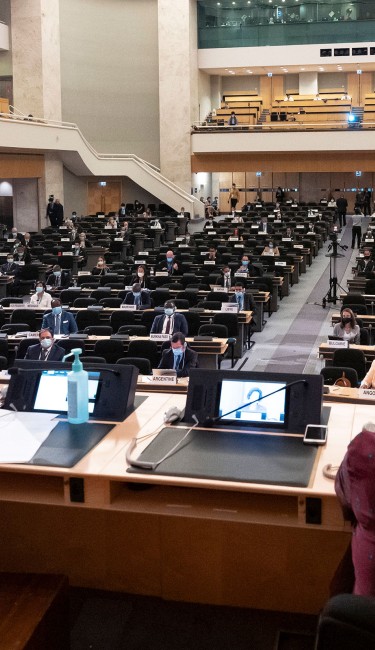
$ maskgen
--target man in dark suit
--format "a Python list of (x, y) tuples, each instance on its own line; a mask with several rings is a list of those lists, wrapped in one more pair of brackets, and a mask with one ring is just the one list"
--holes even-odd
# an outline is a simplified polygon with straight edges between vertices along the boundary
[(254, 299), (251, 293), (245, 293), (245, 289), (243, 285), (240, 281), (236, 281), (234, 287), (234, 294), (229, 301), (232, 303), (237, 303), (239, 306), (239, 311), (255, 311), (255, 307), (256, 308)]
[(70, 277), (70, 272), (66, 270), (62, 270), (59, 265), (54, 265), (52, 269), (52, 273), (49, 274), (46, 280), (46, 285), (47, 285), (56, 289), (64, 289), (69, 287), (70, 283), (71, 275)]
[(273, 229), (269, 223), (268, 224), (268, 220), (266, 216), (263, 216), (261, 219), (259, 226), (259, 232), (270, 234), (274, 233), (273, 232)]
[(158, 368), (163, 369), (175, 369), (178, 377), (185, 377), (189, 375), (190, 369), (198, 367), (198, 353), (189, 348), (185, 340), (185, 336), (180, 332), (176, 332), (171, 339), (171, 346), (163, 351), (162, 357), (160, 362)]
[(179, 274), (179, 265), (174, 255), (173, 251), (169, 250), (166, 253), (166, 258), (159, 263), (157, 267), (158, 271), (167, 271), (169, 275)]
[(141, 289), (141, 285), (138, 283), (134, 283), (132, 287), (132, 291), (130, 291), (126, 294), (122, 304), (127, 305), (135, 305), (137, 310), (143, 310), (151, 308), (151, 301), (150, 297), (149, 292)]
[(337, 199), (336, 203), (337, 209), (337, 214), (339, 219), (339, 223), (340, 227), (345, 226), (346, 224), (346, 216), (348, 205), (347, 199), (342, 195)]
[(370, 248), (363, 248), (363, 257), (358, 262), (357, 268), (359, 269), (358, 276), (366, 277), (368, 279), (375, 278), (375, 263), (373, 257), (372, 252)]
[(9, 235), (8, 239), (12, 239), (16, 240), (14, 245), (15, 247), (20, 245), (24, 246), (25, 244), (25, 238), (23, 234), (18, 232), (18, 231), (16, 227), (12, 227), (11, 233)]
[(14, 263), (14, 257), (12, 253), (7, 254), (7, 262), (1, 265), (1, 273), (9, 276), (13, 276), (17, 275), (19, 269), (18, 265)]
[(175, 303), (172, 301), (166, 301), (164, 305), (164, 315), (156, 316), (151, 327), (150, 333), (159, 333), (174, 334), (178, 332), (182, 333), (186, 336), (188, 333), (188, 324), (186, 319), (182, 314), (176, 313)]
[(28, 347), (25, 357), (25, 359), (52, 361), (61, 361), (65, 354), (65, 350), (56, 344), (54, 341), (52, 332), (48, 329), (41, 329), (39, 336), (39, 343)]
[(59, 199), (56, 199), (53, 208), (54, 220), (57, 227), (62, 225), (64, 220), (64, 214), (63, 205), (61, 204)]
[(68, 335), (77, 332), (78, 328), (74, 316), (69, 312), (62, 310), (61, 301), (55, 298), (51, 303), (52, 311), (43, 316), (42, 329), (49, 329), (53, 335), (60, 334)]

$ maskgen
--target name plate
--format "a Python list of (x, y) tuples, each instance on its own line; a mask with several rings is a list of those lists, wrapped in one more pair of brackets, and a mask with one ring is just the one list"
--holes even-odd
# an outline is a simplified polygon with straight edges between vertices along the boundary
[(374, 241), (374, 239), (372, 238), (365, 238), (364, 242), (365, 241), (367, 243), (373, 243)]
[(105, 214), (103, 213), (99, 213), (101, 214), (97, 214), (97, 218), (102, 219), (106, 218), (105, 217)]
[(297, 206), (298, 208), (298, 205), (294, 203), (292, 203), (291, 206), (292, 207), (296, 208)]
[(121, 237), (114, 237), (114, 241), (123, 241), (123, 238)]
[(178, 248), (190, 248), (190, 245), (188, 244), (180, 244), (179, 243)]
[(131, 311), (135, 311), (136, 309), (136, 305), (126, 304), (121, 304), (120, 307), (121, 309)]
[(283, 261), (275, 261), (275, 266), (280, 266), (285, 267), (287, 264), (287, 262)]
[(200, 254), (202, 256), (209, 254), (208, 253), (208, 251), (201, 251)]
[(215, 260), (204, 260), (204, 265), (214, 265), (216, 264)]
[(229, 236), (228, 239), (228, 241), (239, 241), (239, 238), (236, 236)]
[(298, 225), (297, 224), (296, 229), (304, 229), (305, 227), (303, 224), (302, 225)]
[(223, 292), (228, 293), (228, 287), (223, 287), (219, 285), (211, 285), (211, 291), (216, 292)]
[(155, 277), (167, 277), (168, 275), (168, 271), (156, 271), (155, 273)]
[(67, 226), (59, 226), (59, 230), (67, 230)]
[(309, 231), (305, 234), (310, 235), (314, 235), (317, 234), (313, 232), (315, 231)]
[(256, 206), (254, 207), (258, 208), (262, 208), (263, 207), (262, 204), (258, 204), (260, 203), (254, 205)]
[(66, 241), (69, 242), (70, 240), (70, 238), (68, 237), (63, 237), (59, 240), (62, 242)]
[(282, 222), (282, 220), (280, 219), (274, 219), (273, 224), (281, 224)]
[(9, 243), (13, 243), (17, 241), (16, 239), (12, 238), (8, 238), (7, 241)]
[(139, 260), (135, 260), (134, 263), (134, 264), (138, 264), (138, 265), (142, 264), (146, 264), (146, 260), (142, 259), (137, 259)]
[(287, 242), (291, 242), (292, 240), (292, 238), (288, 237), (283, 237), (281, 241)]
[(234, 273), (234, 277), (247, 278), (248, 273), (246, 271), (244, 272), (238, 271)]
[(24, 266), (25, 264), (25, 262), (23, 261), (15, 261), (15, 263), (19, 266)]
[(336, 348), (348, 348), (348, 341), (346, 340), (328, 340), (327, 343), (329, 347)]
[(184, 240), (185, 238), (182, 236), (178, 236), (175, 241), (178, 242), (180, 242)]
[(221, 308), (221, 312), (227, 312), (234, 313), (238, 313), (239, 309), (239, 305), (236, 303), (222, 303)]
[(375, 389), (373, 388), (359, 388), (358, 391), (358, 397), (362, 399), (372, 400), (371, 401), (375, 400)]
[(215, 230), (208, 230), (207, 233), (209, 235), (215, 235), (217, 234)]
[(295, 248), (301, 249), (305, 247), (302, 245), (296, 244), (292, 247)]
[(90, 276), (91, 274), (91, 272), (89, 271), (78, 271), (78, 276)]
[(27, 331), (27, 338), (34, 338), (38, 339), (39, 337), (39, 332), (33, 332), (29, 331), (28, 333)]
[(9, 306), (9, 308), (16, 309), (24, 308), (24, 305), (19, 303), (10, 303)]
[(273, 252), (263, 252), (262, 255), (264, 257), (268, 256), (272, 256), (273, 258), (274, 254)]
[(73, 256), (73, 252), (69, 251), (63, 251), (62, 254), (62, 256)]
[(168, 341), (171, 339), (171, 334), (165, 333), (150, 333), (150, 338), (151, 340)]
[(172, 385), (177, 383), (177, 376), (173, 376), (164, 375), (160, 376), (153, 376), (151, 379), (152, 382), (162, 384), (168, 384)]
[(244, 248), (244, 244), (234, 244), (234, 248)]

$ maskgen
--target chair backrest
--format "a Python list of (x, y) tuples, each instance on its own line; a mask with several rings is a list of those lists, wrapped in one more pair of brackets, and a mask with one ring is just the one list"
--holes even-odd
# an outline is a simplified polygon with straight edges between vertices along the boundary
[(23, 304), (23, 300), (22, 298), (10, 297), (7, 297), (0, 299), (0, 304), (4, 307), (9, 307), (10, 304), (14, 303), (14, 304), (18, 303), (19, 304)]
[(28, 348), (32, 345), (36, 345), (39, 341), (38, 339), (32, 338), (26, 338), (21, 340), (18, 346), (17, 352), (16, 354), (16, 358), (20, 359), (24, 358)]
[(354, 313), (355, 314), (359, 314), (366, 315), (367, 313), (367, 307), (365, 304), (361, 303), (346, 303), (345, 306), (346, 308), (351, 309)]
[(214, 292), (212, 291), (207, 294), (206, 299), (208, 301), (213, 301), (228, 302), (228, 293), (224, 292), (218, 292), (220, 291)]
[(19, 308), (13, 310), (10, 319), (10, 323), (28, 323), (30, 331), (35, 331), (37, 328), (37, 321), (35, 312), (30, 309), (17, 309)]
[(370, 336), (369, 332), (366, 328), (362, 327), (360, 327), (360, 345), (369, 345), (370, 343)]
[(356, 370), (352, 368), (346, 367), (341, 367), (327, 366), (322, 368), (320, 373), (324, 379), (324, 384), (328, 385), (332, 385), (345, 374), (345, 378), (349, 380), (352, 388), (358, 386), (358, 376)]
[(238, 320), (238, 314), (232, 313), (226, 313), (222, 312), (224, 313), (215, 314), (213, 320), (213, 324), (221, 324), (226, 326), (228, 330), (228, 336), (234, 337), (238, 336), (239, 331)]
[(75, 299), (79, 297), (81, 289), (77, 288), (78, 289), (65, 289), (61, 291), (60, 296), (61, 303), (65, 305), (69, 304), (71, 307), (73, 304)]
[(121, 358), (124, 354), (124, 351), (122, 342), (117, 340), (106, 339), (96, 341), (94, 349), (94, 354), (99, 356), (103, 356), (107, 363), (116, 363), (117, 359)]
[(118, 333), (121, 334), (127, 334), (130, 336), (147, 336), (147, 328), (143, 325), (139, 325), (135, 324), (133, 325), (123, 325), (118, 329)]
[(331, 650), (336, 647), (342, 650), (368, 650), (375, 647), (375, 598), (349, 594), (341, 594), (330, 599), (320, 614), (315, 649), (320, 650)]
[(157, 310), (147, 310), (142, 313), (141, 322), (141, 324), (145, 326), (147, 330), (147, 334), (149, 334), (152, 324), (156, 316), (160, 315), (164, 312)]
[(99, 305), (103, 305), (103, 307), (115, 308), (119, 308), (122, 302), (120, 298), (114, 297), (107, 297), (99, 299)]
[(216, 324), (213, 323), (209, 324), (205, 324), (200, 326), (198, 331), (198, 335), (212, 336), (219, 338), (228, 338), (228, 330), (226, 326), (221, 324)]
[(81, 308), (90, 306), (91, 305), (96, 304), (96, 300), (94, 298), (88, 297), (79, 297), (81, 298), (76, 298), (73, 303), (73, 307)]
[(120, 310), (122, 311), (113, 312), (110, 317), (110, 324), (113, 328), (113, 332), (116, 333), (121, 326), (126, 325), (131, 325), (135, 323), (135, 316), (134, 311)]
[(77, 312), (76, 317), (76, 323), (79, 330), (83, 330), (84, 328), (89, 326), (100, 325), (100, 315), (98, 311), (86, 309)]
[(90, 335), (103, 336), (110, 336), (113, 332), (113, 330), (111, 326), (107, 325), (90, 325), (85, 327), (84, 332)]
[(14, 334), (18, 332), (29, 331), (30, 327), (28, 323), (10, 323), (2, 325), (0, 331), (10, 334)]
[(140, 373), (144, 375), (148, 375), (152, 374), (152, 370), (150, 360), (146, 358), (136, 357), (123, 357), (118, 359), (116, 363), (126, 365), (133, 365), (138, 368)]
[(366, 301), (364, 296), (359, 293), (355, 292), (348, 292), (342, 299), (342, 303), (343, 305), (352, 304), (366, 304)]
[(335, 350), (333, 358), (333, 366), (342, 366), (349, 367), (355, 369), (358, 375), (359, 382), (363, 379), (366, 373), (366, 363), (365, 356), (362, 350), (354, 349), (339, 349)]
[(209, 301), (205, 300), (203, 301), (199, 301), (197, 305), (197, 307), (202, 308), (208, 310), (217, 310), (217, 311), (221, 309), (221, 304), (223, 304), (219, 301)]
[(99, 289), (95, 289), (90, 293), (90, 297), (94, 298), (98, 302), (103, 298), (110, 297), (111, 289), (110, 287), (103, 287)]
[(149, 359), (152, 368), (156, 368), (159, 362), (160, 357), (157, 345), (155, 341), (147, 340), (138, 341), (136, 340), (132, 340), (129, 345), (128, 354), (129, 357), (138, 357), (145, 358)]
[(81, 355), (81, 360), (83, 364), (84, 365), (89, 363), (92, 364), (102, 364), (106, 363), (106, 361), (104, 357), (98, 356), (89, 356)]
[(194, 336), (198, 334), (198, 331), (201, 323), (200, 322), (200, 317), (198, 313), (194, 312), (185, 312), (184, 315), (187, 321), (188, 325), (188, 330), (189, 336)]
[(177, 298), (174, 300), (177, 310), (186, 309), (186, 310), (189, 309), (189, 301), (186, 299)]

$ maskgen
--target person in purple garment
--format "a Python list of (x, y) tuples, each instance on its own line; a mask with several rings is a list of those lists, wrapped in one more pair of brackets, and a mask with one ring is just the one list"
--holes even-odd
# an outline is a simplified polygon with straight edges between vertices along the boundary
[(344, 516), (352, 522), (353, 530), (351, 545), (351, 551), (354, 570), (354, 594), (366, 596), (375, 596), (375, 424), (369, 423), (363, 426), (362, 432), (355, 437), (349, 445), (336, 477), (335, 486), (336, 493), (343, 507)]

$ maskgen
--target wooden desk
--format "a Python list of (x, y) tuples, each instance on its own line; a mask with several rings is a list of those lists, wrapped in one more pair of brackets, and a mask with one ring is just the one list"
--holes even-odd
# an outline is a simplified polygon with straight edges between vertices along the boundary
[[(373, 414), (373, 405), (331, 404), (327, 446), (319, 450), (309, 486), (302, 488), (135, 474), (126, 474), (125, 449), (133, 435), (142, 436), (159, 430), (163, 413), (172, 406), (184, 407), (184, 395), (146, 394), (147, 398), (123, 423), (116, 425), (96, 447), (72, 469), (18, 465), (0, 466), (0, 496), (3, 526), (0, 553), (0, 569), (10, 571), (62, 571), (68, 575), (71, 584), (82, 587), (125, 591), (170, 599), (278, 610), (317, 613), (327, 599), (330, 578), (350, 539), (350, 527), (343, 521), (333, 482), (321, 475), (324, 464), (339, 464), (352, 437)], [(309, 497), (320, 499), (322, 507), (322, 524), (305, 524)], [(70, 497), (70, 481), (73, 477), (83, 479), (84, 503), (73, 503)]]
[[(359, 345), (351, 344), (349, 349), (356, 349), (361, 350), (364, 352), (367, 364), (371, 364), (375, 357), (375, 347), (370, 345)], [(319, 355), (327, 361), (332, 361), (334, 353), (337, 348), (328, 345), (328, 343), (321, 343), (319, 346)]]

